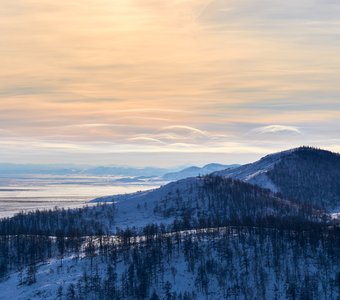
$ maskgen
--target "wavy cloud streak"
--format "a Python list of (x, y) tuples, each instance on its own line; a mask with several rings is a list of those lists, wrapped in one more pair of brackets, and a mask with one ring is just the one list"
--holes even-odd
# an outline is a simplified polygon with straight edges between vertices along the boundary
[(284, 125), (269, 125), (267, 126), (259, 127), (252, 130), (251, 131), (250, 133), (261, 134), (274, 134), (287, 133), (302, 134), (300, 130), (297, 127)]
[[(339, 146), (340, 118), (339, 102), (340, 94), (340, 28), (339, 24), (340, 2), (328, 0), (279, 0), (274, 2), (269, 0), (197, 0), (175, 1), (125, 0), (88, 0), (78, 1), (58, 0), (5, 0), (1, 2), (0, 19), (0, 138), (3, 146), (0, 150), (0, 156), (4, 161), (47, 162), (61, 162), (66, 159), (86, 162), (101, 158), (103, 163), (126, 160), (138, 164), (163, 164), (169, 161), (180, 161), (179, 153), (189, 153), (185, 158), (199, 164), (205, 158), (207, 162), (215, 160), (214, 152), (224, 162), (224, 155), (231, 162), (242, 162), (237, 154), (248, 152), (250, 160), (254, 151), (261, 156), (265, 147), (269, 152), (304, 144), (335, 149)], [(153, 152), (149, 161), (142, 155)], [(80, 151), (82, 155), (72, 156), (73, 151)], [(155, 153), (169, 153), (160, 158)], [(200, 157), (199, 151), (210, 154)], [(123, 155), (134, 152), (136, 156)]]

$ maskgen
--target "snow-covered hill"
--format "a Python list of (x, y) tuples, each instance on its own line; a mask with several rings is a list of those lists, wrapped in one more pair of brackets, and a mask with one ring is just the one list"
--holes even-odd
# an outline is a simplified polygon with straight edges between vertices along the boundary
[(215, 175), (237, 179), (269, 189), (274, 192), (280, 192), (285, 198), (298, 200), (303, 203), (323, 208), (329, 211), (340, 206), (340, 155), (336, 153), (309, 147), (302, 147), (265, 156), (256, 162), (231, 169), (215, 172)]
[(295, 151), (294, 149), (268, 155), (253, 163), (248, 164), (237, 167), (237, 168), (221, 170), (221, 171), (214, 172), (214, 175), (233, 178), (246, 182), (257, 185), (261, 187), (269, 189), (274, 192), (278, 192), (278, 188), (271, 180), (267, 175), (268, 171), (272, 170), (279, 161), (286, 155), (288, 155)]
[(323, 217), (319, 211), (304, 207), (297, 203), (279, 197), (270, 191), (256, 186), (233, 179), (210, 175), (202, 177), (189, 178), (170, 183), (158, 189), (130, 194), (98, 198), (93, 201), (103, 204), (82, 209), (68, 210), (52, 210), (18, 214), (14, 217), (0, 221), (0, 234), (14, 234), (73, 235), (79, 236), (105, 234), (114, 234), (118, 229), (133, 228), (140, 229), (149, 224), (162, 224), (179, 228), (190, 228), (220, 226), (231, 224), (259, 224), (259, 222), (268, 222), (269, 218), (275, 218), (282, 221), (288, 218), (298, 218), (305, 221), (312, 220), (316, 221)]
[(256, 220), (270, 216), (274, 216), (282, 218), (296, 216), (311, 218), (318, 217), (320, 212), (306, 211), (295, 202), (291, 202), (285, 199), (280, 198), (270, 191), (236, 180), (215, 176), (206, 176), (202, 177), (189, 178), (170, 183), (158, 189), (130, 194), (104, 197), (93, 200), (95, 202), (115, 202), (115, 213), (113, 226), (124, 228), (134, 226), (137, 228), (149, 223), (163, 223), (168, 224), (176, 220), (182, 221), (185, 220), (195, 223), (208, 219), (213, 222), (225, 222), (233, 220), (242, 220), (247, 219)]
[(13, 272), (0, 282), (0, 299), (32, 300), (51, 299), (69, 300), (80, 299), (92, 300), (145, 299), (202, 300), (227, 299), (336, 299), (340, 294), (338, 279), (340, 270), (340, 257), (338, 253), (339, 240), (335, 234), (324, 236), (298, 232), (285, 232), (274, 230), (259, 230), (255, 228), (220, 228), (213, 231), (192, 232), (185, 234), (178, 233), (170, 236), (160, 236), (146, 243), (137, 242), (120, 246), (111, 239), (88, 239), (79, 250), (64, 249), (64, 255), (39, 262), (33, 267), (29, 266)]

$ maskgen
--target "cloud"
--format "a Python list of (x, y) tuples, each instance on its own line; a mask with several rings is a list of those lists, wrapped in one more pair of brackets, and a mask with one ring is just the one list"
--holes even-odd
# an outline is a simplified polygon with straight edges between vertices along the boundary
[[(259, 151), (258, 147), (266, 144), (266, 151), (297, 146), (296, 143), (337, 146), (339, 142), (332, 142), (339, 134), (340, 111), (339, 107), (340, 31), (339, 20), (340, 2), (335, 0), (278, 0), (274, 2), (269, 0), (190, 0), (186, 1), (124, 0), (67, 1), (19, 0), (4, 2), (0, 11), (1, 60), (0, 81), (0, 139), (11, 138), (15, 141), (29, 139), (25, 146), (13, 145), (8, 154), (13, 162), (22, 158), (22, 151), (36, 153), (38, 163), (41, 153), (51, 153), (54, 148), (66, 154), (62, 159), (72, 152), (100, 153), (109, 151), (122, 153), (133, 152), (200, 152), (222, 153)], [(97, 155), (74, 157), (87, 163)], [(151, 156), (155, 164), (164, 162)], [(113, 159), (107, 154), (107, 163)]]
[(193, 127), (182, 125), (173, 125), (171, 126), (163, 127), (162, 131), (163, 130), (167, 130), (166, 131), (170, 130), (177, 131), (185, 131), (193, 133), (198, 134), (205, 136), (207, 135), (207, 132), (204, 131)]
[(152, 132), (146, 132), (141, 135), (129, 138), (128, 141), (137, 142), (141, 145), (144, 143), (148, 144), (150, 143), (156, 143), (166, 145), (169, 147), (176, 145), (187, 145), (188, 141), (192, 145), (200, 145), (202, 146), (208, 142), (213, 138), (217, 139), (213, 134), (190, 126), (180, 125), (172, 125), (164, 127), (159, 131), (152, 130)]
[(250, 133), (261, 134), (273, 134), (288, 133), (301, 134), (301, 132), (298, 128), (293, 126), (279, 125), (269, 125), (267, 126), (259, 127), (254, 129), (250, 131)]
[(164, 144), (164, 142), (158, 139), (150, 137), (142, 136), (138, 136), (140, 137), (134, 137), (129, 139), (129, 141), (133, 141), (148, 142), (153, 142), (161, 144)]

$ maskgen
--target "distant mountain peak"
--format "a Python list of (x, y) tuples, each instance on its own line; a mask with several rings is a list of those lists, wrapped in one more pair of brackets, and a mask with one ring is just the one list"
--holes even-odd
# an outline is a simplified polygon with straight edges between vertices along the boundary
[(216, 175), (234, 178), (269, 189), (273, 191), (282, 193), (284, 197), (298, 200), (302, 202), (325, 208), (329, 210), (335, 207), (340, 207), (340, 177), (340, 154), (329, 151), (308, 146), (304, 146), (268, 155), (253, 163), (241, 166), (231, 170), (226, 170), (215, 172)]
[(177, 172), (173, 172), (163, 175), (163, 179), (171, 181), (176, 180), (184, 179), (185, 178), (194, 177), (211, 173), (221, 170), (234, 168), (240, 166), (235, 164), (231, 165), (226, 165), (215, 163), (211, 163), (201, 167), (194, 166), (188, 167), (186, 168)]
[(267, 155), (264, 157), (277, 156), (285, 156), (293, 154), (308, 154), (325, 155), (329, 155), (333, 156), (336, 155), (340, 155), (340, 154), (316, 147), (303, 145), (303, 146), (298, 147), (290, 149), (275, 153)]

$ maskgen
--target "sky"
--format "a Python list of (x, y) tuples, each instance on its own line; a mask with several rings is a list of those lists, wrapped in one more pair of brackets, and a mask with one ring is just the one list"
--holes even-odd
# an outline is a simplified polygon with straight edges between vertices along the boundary
[(340, 2), (336, 0), (168, 0), (2, 0), (0, 11), (0, 161), (22, 163), (68, 163), (114, 165), (155, 166), (165, 167), (213, 162), (230, 163), (243, 163), (253, 161), (269, 153), (303, 145), (310, 145), (340, 152)]

